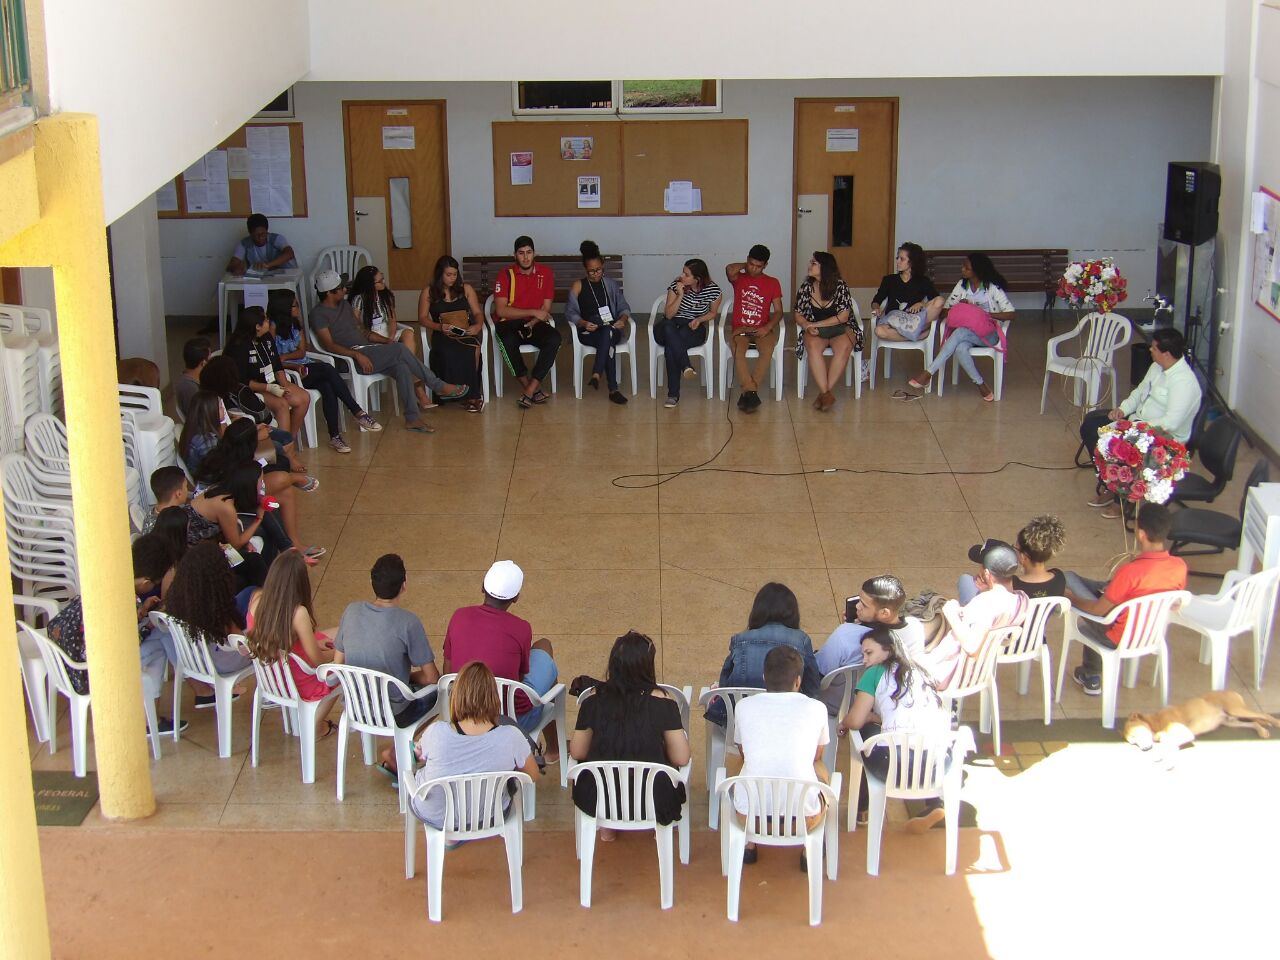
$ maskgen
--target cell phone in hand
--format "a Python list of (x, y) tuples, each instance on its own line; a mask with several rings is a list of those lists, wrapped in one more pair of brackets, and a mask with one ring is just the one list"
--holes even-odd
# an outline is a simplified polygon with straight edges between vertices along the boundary
[(456, 325), (452, 325), (448, 328), (450, 333), (455, 336), (465, 336), (467, 333), (466, 329)]
[(266, 511), (276, 510), (280, 508), (280, 502), (275, 497), (264, 497), (261, 504)]

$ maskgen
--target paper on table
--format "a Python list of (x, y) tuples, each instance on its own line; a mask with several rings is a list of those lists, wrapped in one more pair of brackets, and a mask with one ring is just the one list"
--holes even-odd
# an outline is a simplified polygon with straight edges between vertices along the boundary
[(229, 179), (245, 180), (249, 178), (249, 152), (247, 148), (241, 147), (232, 147), (227, 150), (228, 158), (228, 173)]
[(163, 212), (178, 212), (177, 186), (175, 180), (171, 180), (156, 191), (155, 197), (157, 210)]
[(246, 287), (243, 292), (244, 304), (245, 307), (256, 306), (266, 309), (269, 291), (265, 285), (257, 286)]
[(246, 142), (249, 153), (249, 170), (250, 204), (255, 213), (290, 216), (293, 212), (291, 157), (288, 127), (279, 125), (267, 126), (250, 126), (246, 128)]

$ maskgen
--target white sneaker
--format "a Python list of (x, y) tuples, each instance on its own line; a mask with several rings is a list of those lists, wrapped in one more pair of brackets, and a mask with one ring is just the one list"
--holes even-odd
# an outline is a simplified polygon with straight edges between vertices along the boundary
[(861, 364), (860, 378), (863, 383), (869, 382), (871, 369), (871, 361), (868, 359), (864, 359)]
[(679, 401), (679, 397), (674, 397), (668, 396), (663, 405), (666, 408), (673, 408), (677, 406)]
[(339, 454), (350, 454), (352, 450), (340, 433), (330, 438), (329, 442), (329, 446)]

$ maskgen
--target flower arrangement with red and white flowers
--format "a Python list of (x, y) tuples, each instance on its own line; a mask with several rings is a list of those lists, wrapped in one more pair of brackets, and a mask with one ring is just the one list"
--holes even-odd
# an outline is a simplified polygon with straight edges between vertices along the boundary
[(1071, 263), (1060, 280), (1056, 295), (1066, 300), (1071, 307), (1079, 309), (1092, 309), (1106, 314), (1127, 298), (1127, 281), (1122, 277), (1111, 258), (1102, 258)]
[(1100, 429), (1094, 459), (1102, 483), (1120, 498), (1132, 503), (1146, 502), (1164, 504), (1170, 497), (1176, 484), (1186, 474), (1189, 464), (1185, 446), (1165, 433), (1144, 423), (1123, 419), (1108, 424)]

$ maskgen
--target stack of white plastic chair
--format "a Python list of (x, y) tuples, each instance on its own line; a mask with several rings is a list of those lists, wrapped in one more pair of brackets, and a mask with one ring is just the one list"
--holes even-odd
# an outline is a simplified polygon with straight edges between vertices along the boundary
[(75, 533), (70, 498), (70, 488), (65, 479), (44, 474), (36, 469), (24, 454), (12, 453), (0, 460), (10, 563), (13, 576), (19, 581), (21, 594), (66, 601), (80, 593), (79, 586)]
[(149, 480), (152, 473), (162, 466), (176, 465), (177, 459), (176, 443), (177, 433), (175, 422), (163, 413), (159, 391), (153, 388), (119, 384), (118, 389), (121, 410), (122, 430), (125, 434), (132, 430), (135, 461), (129, 462), (129, 442), (126, 437), (126, 463), (137, 470), (143, 483), (143, 496), (148, 506), (152, 503), (149, 491)]
[(38, 344), (37, 358), (41, 409), (47, 413), (61, 414), (63, 404), (59, 346), (57, 332), (52, 312), (42, 308), (23, 306), (21, 312), (25, 325), (25, 334)]
[(29, 337), (5, 334), (3, 338), (3, 367), (0, 371), (8, 395), (7, 400), (8, 413), (17, 433), (21, 435), (21, 426), (28, 417), (41, 410), (39, 375), (38, 344)]
[[(64, 479), (68, 487), (70, 483), (69, 447), (65, 425), (56, 417), (48, 413), (40, 412), (26, 420), (24, 431), (26, 454), (39, 471), (50, 476)], [(132, 515), (136, 508), (145, 512), (149, 506), (149, 498), (144, 492), (144, 487), (139, 471), (133, 466), (128, 447), (132, 438), (127, 434), (125, 478), (127, 497)]]

